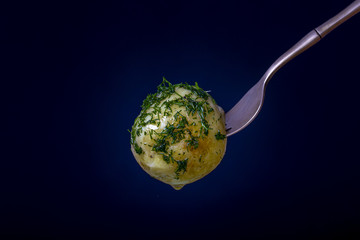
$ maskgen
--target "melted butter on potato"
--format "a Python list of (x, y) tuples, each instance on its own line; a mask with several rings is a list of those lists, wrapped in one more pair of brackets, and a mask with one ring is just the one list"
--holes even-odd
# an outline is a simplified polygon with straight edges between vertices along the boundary
[(215, 169), (223, 157), (226, 149), (225, 125), (224, 112), (215, 102), (209, 94), (203, 90), (197, 85), (179, 84), (173, 85), (164, 78), (163, 83), (159, 85), (157, 93), (151, 94), (144, 100), (141, 113), (136, 119), (131, 132), (131, 150), (136, 160), (139, 164), (148, 174), (157, 179), (172, 186), (176, 189), (181, 189), (184, 185), (200, 179)]

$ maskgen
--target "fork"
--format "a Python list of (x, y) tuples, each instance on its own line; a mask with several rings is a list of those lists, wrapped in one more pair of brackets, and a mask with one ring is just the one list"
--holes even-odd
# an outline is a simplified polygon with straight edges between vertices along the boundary
[(312, 30), (293, 46), (276, 60), (269, 68), (262, 77), (240, 100), (232, 109), (225, 114), (226, 130), (227, 131), (226, 136), (228, 137), (240, 131), (250, 124), (256, 117), (259, 113), (263, 105), (266, 87), (269, 81), (278, 70), (291, 60), (318, 42), (333, 30), (353, 16), (360, 12), (360, 0), (356, 0), (343, 10), (333, 17), (318, 27)]

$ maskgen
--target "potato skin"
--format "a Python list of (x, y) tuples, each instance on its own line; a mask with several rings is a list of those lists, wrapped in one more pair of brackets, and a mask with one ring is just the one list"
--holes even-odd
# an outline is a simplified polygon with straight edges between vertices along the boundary
[[(133, 136), (132, 142), (137, 144), (136, 148), (141, 150), (136, 151), (135, 144), (132, 144), (131, 149), (136, 160), (143, 169), (151, 176), (163, 182), (172, 186), (176, 189), (180, 189), (186, 184), (191, 183), (202, 178), (209, 173), (214, 170), (221, 161), (225, 153), (227, 140), (224, 136), (226, 135), (224, 113), (222, 109), (216, 105), (214, 100), (206, 93), (209, 97), (206, 99), (201, 98), (188, 89), (181, 86), (173, 85), (176, 93), (170, 94), (158, 104), (156, 118), (160, 120), (146, 124), (137, 124), (139, 116), (135, 122), (132, 131), (140, 129), (140, 133), (131, 135)], [(174, 104), (169, 107), (163, 102), (174, 102), (177, 98), (182, 100), (187, 99), (192, 103), (195, 101), (203, 103), (205, 111), (190, 111), (186, 106)], [(167, 140), (166, 151), (162, 148), (156, 148), (159, 144), (159, 138)], [(207, 122), (209, 127), (205, 135), (203, 124), (203, 120)], [(148, 107), (143, 115), (154, 111), (154, 107)], [(164, 135), (171, 130), (171, 135)], [(181, 120), (186, 124), (180, 125)], [(150, 118), (148, 115), (145, 120)]]

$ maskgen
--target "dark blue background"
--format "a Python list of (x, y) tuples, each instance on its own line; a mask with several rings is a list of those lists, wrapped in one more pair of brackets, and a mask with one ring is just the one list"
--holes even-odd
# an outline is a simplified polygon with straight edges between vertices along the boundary
[(218, 103), (227, 111), (256, 83), (273, 61), (313, 28), (321, 24), (352, 2), (351, 0), (247, 1), (160, 1), (125, 1), (74, 3), (55, 2), (39, 3), (14, 3), (1, 9), (2, 66), (1, 89), (4, 145), (2, 144), (0, 235), (16, 238), (44, 237), (62, 239), (88, 237), (125, 237), (151, 239), (201, 238), (218, 235), (248, 238), (304, 238), (350, 239), (360, 236), (359, 204), (360, 200), (359, 122), (360, 16), (356, 16), (341, 26), (315, 46), (292, 61), (277, 73), (268, 86), (265, 104), (260, 114), (250, 126), (228, 139), (227, 153), (218, 168), (205, 178), (178, 191), (148, 176), (138, 165), (131, 154), (128, 133), (146, 95), (155, 91), (163, 76), (172, 82), (198, 82), (205, 90), (209, 90)]

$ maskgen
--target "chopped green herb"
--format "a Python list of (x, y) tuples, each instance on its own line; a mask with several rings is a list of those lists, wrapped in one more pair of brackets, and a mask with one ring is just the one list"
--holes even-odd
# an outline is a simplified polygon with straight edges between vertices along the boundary
[(167, 147), (169, 144), (170, 143), (163, 138), (159, 138), (161, 139), (155, 139), (156, 143), (157, 144), (153, 145), (152, 150), (156, 152), (162, 152), (166, 153), (167, 151)]
[(184, 160), (176, 161), (175, 159), (176, 164), (177, 162), (177, 167), (175, 171), (175, 172), (178, 177), (181, 171), (182, 173), (186, 172), (188, 159), (187, 158)]
[(135, 142), (133, 146), (134, 146), (134, 149), (137, 154), (142, 154), (143, 152), (142, 148)]
[(220, 133), (220, 132), (219, 130), (217, 134), (215, 134), (215, 138), (218, 140), (222, 140), (226, 138), (226, 135)]
[(163, 154), (162, 153), (163, 157), (163, 160), (167, 163), (169, 164), (170, 162), (174, 162), (174, 159), (172, 155), (173, 155), (173, 151), (171, 151), (169, 155)]
[(187, 147), (190, 147), (190, 149), (194, 149), (198, 148), (199, 144), (199, 140), (198, 142), (199, 137), (191, 136), (191, 139), (187, 140), (186, 139), (187, 145)]

